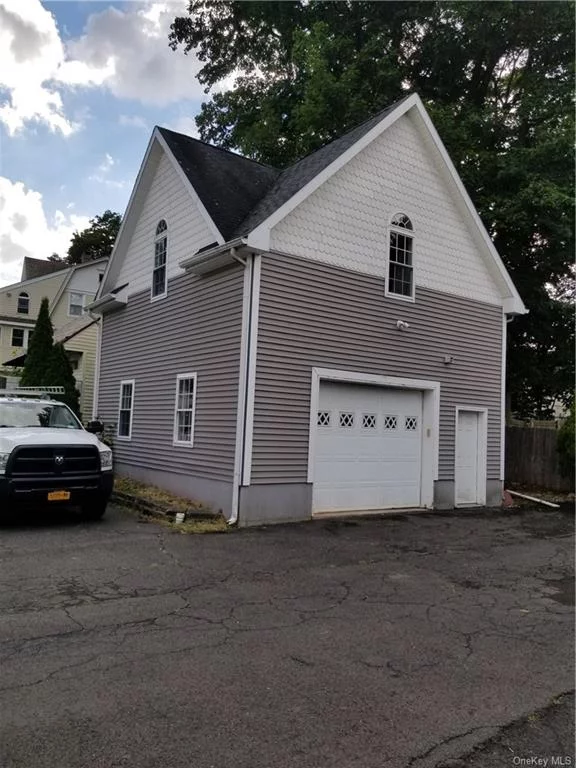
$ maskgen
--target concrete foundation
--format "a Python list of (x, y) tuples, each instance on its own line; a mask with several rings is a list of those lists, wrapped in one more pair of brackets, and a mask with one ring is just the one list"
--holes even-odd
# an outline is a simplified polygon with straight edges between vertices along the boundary
[(185, 475), (167, 471), (162, 471), (121, 463), (115, 463), (115, 472), (122, 475), (156, 486), (174, 494), (210, 505), (216, 511), (220, 511), (227, 517), (231, 516), (232, 494), (232, 483)]
[(243, 527), (254, 525), (293, 522), (311, 519), (312, 499), (312, 484), (296, 484), (251, 485), (240, 489), (239, 525)]

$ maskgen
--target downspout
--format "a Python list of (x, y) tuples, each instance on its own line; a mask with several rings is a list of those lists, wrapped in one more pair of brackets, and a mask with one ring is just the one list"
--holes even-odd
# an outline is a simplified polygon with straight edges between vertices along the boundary
[(507, 394), (506, 387), (507, 357), (507, 326), (514, 319), (514, 315), (509, 315), (503, 314), (502, 331), (501, 364), (501, 431), (500, 464), (500, 478), (504, 488), (505, 476), (505, 455), (506, 433), (506, 398)]
[(101, 356), (103, 316), (94, 316), (92, 312), (88, 312), (89, 316), (95, 320), (97, 325), (97, 337), (96, 356), (94, 374), (93, 394), (92, 415), (93, 420), (98, 418), (99, 385), (100, 381)]
[(238, 522), (240, 489), (243, 481), (243, 474), (246, 440), (248, 391), (249, 387), (249, 374), (251, 358), (252, 321), (254, 298), (254, 253), (246, 258), (245, 267), (245, 281), (243, 303), (242, 330), (239, 378), (237, 428), (231, 516), (227, 521), (230, 526), (234, 525)]

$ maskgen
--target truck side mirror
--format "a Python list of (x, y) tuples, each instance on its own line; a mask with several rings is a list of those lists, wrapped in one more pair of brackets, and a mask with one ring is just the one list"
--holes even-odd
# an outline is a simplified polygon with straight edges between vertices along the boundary
[(95, 420), (88, 422), (85, 428), (89, 432), (95, 434), (102, 433), (104, 430), (104, 424), (100, 421)]

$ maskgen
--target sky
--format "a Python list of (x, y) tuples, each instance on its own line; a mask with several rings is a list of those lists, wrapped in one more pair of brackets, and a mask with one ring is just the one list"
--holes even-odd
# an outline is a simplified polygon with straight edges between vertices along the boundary
[(0, 286), (19, 281), (23, 257), (47, 258), (53, 253), (65, 256), (72, 233), (87, 226), (89, 219), (109, 209), (123, 213), (154, 125), (161, 125), (197, 137), (194, 119), (206, 97), (195, 76), (200, 66), (193, 54), (172, 51), (168, 45), (169, 28), (174, 16), (186, 14), (186, 0), (163, 2), (79, 2), (68, 0), (0, 0)]

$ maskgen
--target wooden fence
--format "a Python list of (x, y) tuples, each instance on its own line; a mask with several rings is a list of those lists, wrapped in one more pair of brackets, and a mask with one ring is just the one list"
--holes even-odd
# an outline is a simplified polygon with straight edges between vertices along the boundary
[(555, 491), (571, 491), (574, 487), (574, 478), (566, 478), (561, 475), (557, 447), (558, 430), (553, 427), (537, 426), (506, 426), (506, 463), (505, 470), (506, 486), (518, 484), (534, 488), (540, 488)]

